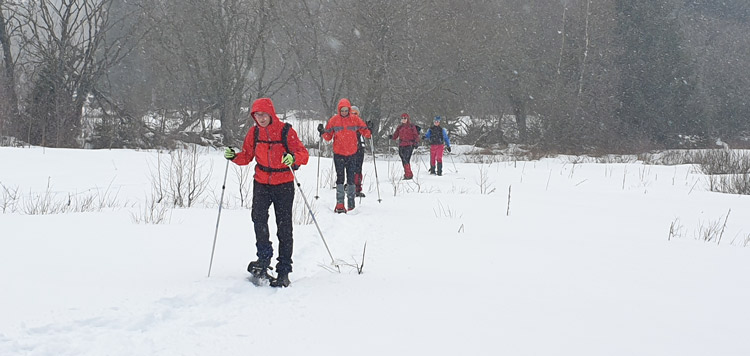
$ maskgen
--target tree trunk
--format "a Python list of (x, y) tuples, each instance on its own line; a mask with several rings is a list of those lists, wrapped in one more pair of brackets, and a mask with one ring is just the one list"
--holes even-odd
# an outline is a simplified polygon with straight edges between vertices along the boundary
[(512, 106), (512, 108), (519, 134), (519, 140), (525, 143), (528, 139), (527, 124), (525, 106), (525, 102), (510, 94), (510, 99)]
[[(18, 99), (15, 86), (15, 71), (11, 53), (11, 47), (10, 38), (6, 28), (6, 21), (3, 13), (0, 10), (0, 45), (2, 48), (4, 56), (3, 57), (6, 80), (0, 81), (0, 85), (5, 85), (6, 89), (9, 110), (7, 119), (4, 118), (0, 123), (0, 135), (2, 135), (8, 127), (9, 125), (15, 125), (20, 117), (18, 109)], [(0, 6), (4, 2), (0, 0)]]

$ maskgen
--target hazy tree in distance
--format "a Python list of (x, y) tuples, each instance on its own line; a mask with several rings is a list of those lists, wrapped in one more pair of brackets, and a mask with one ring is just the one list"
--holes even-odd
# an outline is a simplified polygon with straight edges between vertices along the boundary
[[(750, 87), (750, 73), (747, 69), (750, 65), (750, 37), (744, 35), (750, 31), (750, 2), (733, 0), (720, 2), (701, 0), (694, 0), (683, 6), (680, 17), (682, 26), (687, 42), (686, 47), (691, 56), (695, 58), (695, 65), (698, 79), (697, 94), (694, 102), (701, 107), (707, 122), (707, 130), (710, 135), (732, 143), (733, 147), (740, 143), (740, 139), (750, 131)], [(706, 143), (714, 147), (715, 139)]]
[(646, 139), (652, 144), (674, 146), (678, 134), (702, 133), (703, 127), (696, 121), (699, 117), (690, 104), (694, 90), (695, 82), (690, 61), (685, 52), (672, 2), (668, 0), (616, 0), (617, 26), (617, 35), (622, 44), (622, 52), (618, 55), (617, 65), (621, 78), (619, 84), (619, 99), (621, 104), (618, 109), (617, 114), (625, 129), (624, 134), (636, 141)]

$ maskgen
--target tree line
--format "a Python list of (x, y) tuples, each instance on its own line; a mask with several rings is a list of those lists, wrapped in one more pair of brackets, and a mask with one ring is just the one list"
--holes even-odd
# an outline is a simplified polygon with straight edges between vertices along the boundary
[[(247, 105), (255, 97), (271, 97), (281, 110), (294, 109), (311, 118), (326, 119), (335, 112), (337, 101), (344, 96), (360, 107), (363, 118), (377, 124), (376, 145), (396, 124), (404, 111), (425, 127), (436, 114), (446, 118), (448, 129), (455, 128), (457, 117), (471, 117), (470, 126), (463, 128), (459, 143), (491, 145), (508, 141), (555, 153), (628, 152), (671, 147), (709, 147), (719, 138), (736, 146), (750, 133), (750, 37), (750, 2), (738, 0), (564, 0), (552, 2), (535, 0), (284, 0), (0, 0), (0, 47), (2, 54), (0, 81), (0, 136), (12, 136), (31, 144), (58, 147), (169, 147), (174, 140), (237, 145), (248, 125)], [(510, 117), (512, 133), (504, 124)]]

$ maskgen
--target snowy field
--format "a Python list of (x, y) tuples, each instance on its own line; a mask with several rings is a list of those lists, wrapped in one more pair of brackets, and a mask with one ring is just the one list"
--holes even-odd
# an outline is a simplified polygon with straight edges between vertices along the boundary
[(750, 355), (750, 218), (750, 197), (708, 192), (706, 178), (690, 166), (656, 166), (637, 163), (575, 163), (564, 157), (525, 162), (464, 163), (468, 155), (445, 156), (444, 177), (428, 176), (425, 154), (413, 157), (416, 179), (410, 183), (393, 179), (403, 173), (394, 157), (377, 157), (378, 184), (369, 154), (364, 168), (366, 195), (351, 214), (334, 215), (335, 192), (331, 188), (331, 159), (321, 158), (319, 188), (317, 155), (297, 175), (340, 272), (337, 271), (298, 193), (295, 208), (294, 270), (289, 288), (255, 287), (247, 281), (246, 267), (255, 252), (250, 213), (246, 206), (249, 171), (230, 166), (211, 275), (207, 277), (226, 162), (218, 150), (198, 151), (195, 159), (197, 175), (205, 177), (205, 190), (186, 208), (168, 209), (152, 203), (160, 165), (169, 162), (169, 154), (152, 151), (0, 148), (0, 355), (608, 355)]

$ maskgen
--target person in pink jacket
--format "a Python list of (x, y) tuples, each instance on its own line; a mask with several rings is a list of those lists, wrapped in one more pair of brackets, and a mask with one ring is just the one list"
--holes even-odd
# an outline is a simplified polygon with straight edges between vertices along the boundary
[(413, 151), (419, 144), (419, 133), (418, 127), (410, 122), (410, 116), (406, 113), (401, 114), (401, 123), (395, 131), (392, 137), (393, 140), (399, 140), (399, 146), (398, 150), (404, 169), (404, 175), (403, 179), (408, 180), (413, 178), (413, 173), (410, 166), (410, 161)]

